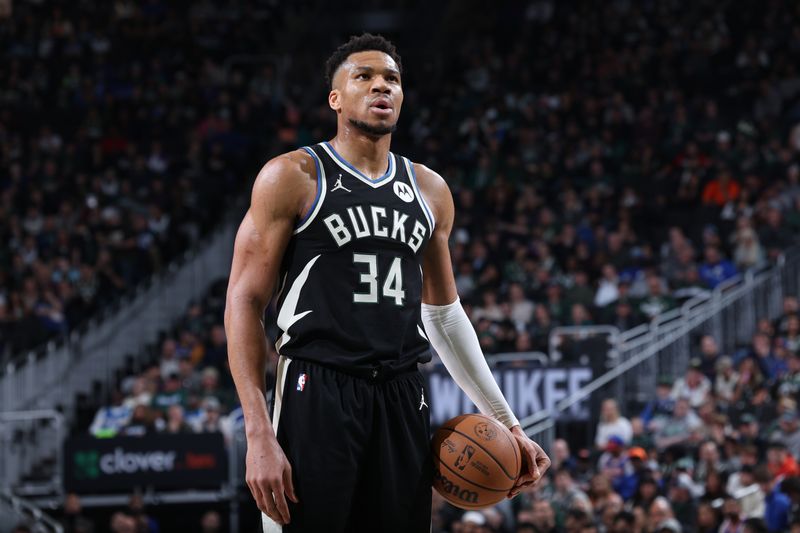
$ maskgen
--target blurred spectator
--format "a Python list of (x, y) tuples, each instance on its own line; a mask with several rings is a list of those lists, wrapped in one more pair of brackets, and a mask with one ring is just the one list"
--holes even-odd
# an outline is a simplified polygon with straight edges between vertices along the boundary
[(167, 409), (167, 417), (163, 432), (174, 434), (192, 432), (192, 427), (184, 420), (184, 408), (178, 404), (172, 404)]
[(601, 277), (598, 281), (598, 285), (594, 300), (594, 305), (599, 308), (606, 307), (619, 299), (619, 278), (615, 267), (611, 264), (606, 264), (602, 266)]
[(555, 439), (550, 449), (551, 468), (556, 472), (562, 469), (567, 469), (572, 470), (575, 466), (575, 459), (572, 455), (569, 445), (565, 439)]
[(749, 518), (744, 521), (743, 526), (743, 533), (766, 533), (770, 531), (765, 521), (760, 518)]
[(127, 514), (133, 518), (136, 524), (136, 529), (137, 533), (159, 533), (160, 529), (158, 521), (146, 513), (144, 501), (140, 493), (134, 492), (130, 498), (128, 504)]
[(202, 403), (203, 413), (198, 431), (203, 432), (215, 432), (221, 430), (221, 410), (222, 408), (219, 400), (213, 396), (207, 396)]
[(734, 370), (733, 361), (729, 356), (723, 356), (718, 359), (715, 367), (716, 373), (714, 384), (714, 393), (723, 405), (727, 406), (733, 401), (737, 383), (739, 380), (739, 374)]
[(741, 506), (737, 499), (730, 497), (725, 499), (722, 509), (724, 519), (719, 529), (719, 533), (743, 533), (744, 529), (742, 511)]
[(210, 336), (205, 346), (204, 355), (201, 365), (203, 367), (214, 367), (221, 373), (225, 371), (227, 367), (227, 341), (224, 328), (221, 324), (212, 325)]
[(692, 408), (697, 408), (706, 402), (712, 390), (710, 381), (702, 372), (702, 361), (696, 358), (692, 358), (684, 377), (679, 378), (672, 387), (671, 396), (674, 400), (687, 400)]
[(687, 473), (680, 473), (671, 480), (671, 484), (668, 491), (668, 497), (671, 504), (676, 521), (680, 524), (681, 530), (688, 530), (692, 529), (696, 516), (696, 510), (694, 494), (695, 487)]
[(769, 336), (762, 333), (756, 333), (752, 339), (752, 345), (750, 353), (758, 365), (762, 373), (770, 383), (773, 383), (788, 371), (788, 366), (786, 361), (778, 357), (773, 348)]
[(614, 516), (612, 527), (611, 527), (608, 533), (630, 533), (634, 531), (635, 523), (635, 517), (630, 511), (621, 511)]
[(109, 527), (109, 531), (112, 533), (138, 533), (139, 527), (135, 518), (127, 513), (119, 511), (121, 512), (115, 512), (111, 517)]
[[(647, 513), (648, 529), (652, 531), (658, 531), (663, 527), (665, 522), (670, 519), (674, 519), (674, 514), (669, 501), (662, 496), (657, 496), (650, 505)], [(678, 524), (678, 531), (680, 531), (680, 527)]]
[(697, 433), (700, 428), (701, 424), (700, 420), (694, 412), (686, 398), (679, 398), (676, 401), (672, 415), (656, 430), (655, 441), (656, 445), (659, 450), (663, 450), (669, 447), (689, 442), (697, 439)]
[(647, 294), (640, 301), (638, 305), (638, 312), (649, 320), (674, 308), (676, 304), (673, 298), (665, 293), (663, 281), (659, 276), (651, 275), (646, 278), (647, 288)]
[(628, 456), (627, 450), (624, 441), (616, 435), (612, 435), (608, 440), (604, 451), (598, 460), (597, 467), (597, 471), (604, 474), (611, 482), (614, 491), (626, 500), (632, 497), (637, 485), (637, 479), (635, 470)]
[[(123, 403), (131, 410), (137, 405), (150, 405), (155, 391), (157, 387), (156, 382), (145, 374), (135, 376), (131, 383), (130, 392)], [(153, 367), (154, 373), (157, 373), (158, 367)]]
[(208, 511), (202, 515), (200, 526), (201, 533), (222, 533), (222, 522), (220, 514), (215, 511)]
[(135, 407), (132, 415), (127, 425), (120, 429), (119, 434), (125, 436), (143, 436), (152, 433), (156, 431), (156, 426), (153, 415), (148, 407), (140, 404)]
[(589, 505), (589, 498), (577, 485), (573, 479), (570, 470), (562, 467), (556, 470), (553, 476), (555, 489), (551, 498), (552, 506), (554, 513), (555, 521), (558, 527), (563, 527), (567, 513), (570, 509), (577, 508), (587, 508)]
[(759, 518), (763, 517), (767, 528), (771, 532), (779, 532), (788, 530), (789, 520), (789, 515), (791, 507), (791, 500), (787, 495), (781, 492), (779, 482), (774, 482), (769, 472), (765, 468), (761, 467), (755, 473), (756, 481), (759, 485), (760, 491), (764, 501), (764, 511), (753, 516)]
[(93, 521), (84, 515), (80, 499), (77, 494), (70, 492), (65, 495), (63, 505), (63, 513), (59, 521), (64, 529), (65, 533), (94, 533), (95, 529)]
[(611, 437), (616, 435), (623, 444), (629, 444), (633, 435), (630, 421), (620, 415), (617, 403), (614, 399), (605, 399), (601, 405), (600, 420), (597, 427), (595, 442), (595, 446), (599, 449), (605, 449)]
[(734, 203), (740, 194), (741, 188), (738, 182), (732, 178), (730, 170), (726, 167), (721, 167), (717, 173), (716, 177), (705, 185), (702, 194), (702, 203), (720, 208), (729, 203)]
[(719, 347), (715, 338), (711, 335), (703, 335), (700, 340), (699, 346), (700, 350), (701, 371), (709, 380), (713, 380), (716, 373), (716, 365), (717, 361), (720, 356)]
[(696, 529), (698, 533), (717, 533), (721, 522), (720, 514), (719, 510), (712, 505), (709, 501), (701, 501), (697, 509)]
[(746, 270), (762, 263), (765, 259), (765, 254), (759, 241), (757, 233), (748, 225), (737, 230), (733, 238), (735, 246), (733, 254), (733, 260), (738, 270)]
[(774, 442), (778, 442), (785, 446), (791, 457), (800, 457), (800, 418), (797, 411), (793, 410), (784, 413), (780, 416), (777, 430), (773, 432), (771, 437)]
[(182, 382), (177, 371), (168, 375), (163, 384), (162, 390), (153, 397), (152, 404), (153, 409), (166, 413), (167, 409), (173, 405), (185, 406), (187, 391), (182, 388)]
[(769, 444), (767, 454), (767, 466), (774, 479), (800, 475), (800, 468), (795, 458), (789, 451), (784, 443), (777, 441)]
[(111, 404), (99, 408), (89, 429), (89, 432), (96, 437), (101, 438), (113, 437), (119, 432), (121, 428), (127, 425), (132, 415), (133, 409), (124, 403), (124, 397), (119, 390), (114, 389), (111, 395)]
[(777, 257), (788, 245), (793, 239), (790, 230), (782, 222), (783, 215), (778, 208), (772, 207), (767, 210), (765, 220), (765, 224), (762, 228), (759, 234), (759, 240), (766, 250), (768, 257), (773, 258)]
[(575, 508), (568, 511), (565, 521), (564, 530), (569, 533), (582, 533), (584, 529), (590, 527), (593, 523), (591, 515), (584, 510)]
[(531, 523), (537, 533), (552, 533), (557, 532), (555, 514), (550, 502), (546, 500), (535, 500), (532, 506)]
[(480, 511), (467, 511), (457, 522), (453, 523), (452, 529), (453, 533), (489, 533), (489, 529), (486, 525), (486, 518)]
[(661, 377), (657, 382), (655, 393), (655, 398), (651, 399), (646, 405), (641, 415), (641, 419), (647, 429), (651, 430), (658, 426), (665, 419), (672, 415), (675, 401), (672, 395), (673, 383), (669, 378)]
[(715, 288), (722, 283), (736, 275), (737, 271), (735, 266), (731, 261), (724, 259), (719, 250), (716, 246), (707, 246), (705, 249), (705, 262), (699, 266), (699, 278), (710, 288)]

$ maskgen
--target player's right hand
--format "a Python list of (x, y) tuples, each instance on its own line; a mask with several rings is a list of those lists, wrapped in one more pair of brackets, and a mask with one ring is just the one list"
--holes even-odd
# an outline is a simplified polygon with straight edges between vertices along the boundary
[(246, 482), (260, 510), (280, 525), (287, 525), (290, 520), (290, 514), (286, 500), (286, 496), (295, 503), (299, 502), (294, 491), (292, 477), (292, 469), (282, 449), (274, 436), (270, 435), (259, 438), (253, 437), (248, 438), (248, 446), (246, 460)]

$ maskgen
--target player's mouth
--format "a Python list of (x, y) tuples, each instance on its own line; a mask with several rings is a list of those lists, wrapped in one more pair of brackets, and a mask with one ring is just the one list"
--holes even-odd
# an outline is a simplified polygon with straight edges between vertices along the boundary
[(390, 100), (386, 98), (379, 98), (372, 102), (369, 108), (373, 113), (382, 117), (387, 117), (391, 116), (393, 112), (393, 108), (392, 104)]

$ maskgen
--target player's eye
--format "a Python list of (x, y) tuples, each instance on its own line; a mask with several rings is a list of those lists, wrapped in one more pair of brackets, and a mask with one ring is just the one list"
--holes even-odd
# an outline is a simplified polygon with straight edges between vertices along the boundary
[(364, 73), (362, 73), (357, 75), (357, 79), (367, 79), (369, 78), (368, 74)]

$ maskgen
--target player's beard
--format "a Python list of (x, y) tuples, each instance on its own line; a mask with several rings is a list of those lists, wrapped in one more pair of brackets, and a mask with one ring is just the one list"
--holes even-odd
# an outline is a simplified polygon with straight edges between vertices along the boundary
[(349, 121), (355, 127), (368, 135), (379, 136), (390, 134), (395, 132), (397, 127), (396, 123), (391, 125), (384, 126), (367, 124), (369, 123), (362, 121), (350, 118)]

